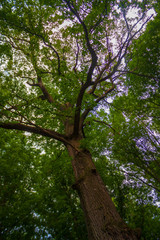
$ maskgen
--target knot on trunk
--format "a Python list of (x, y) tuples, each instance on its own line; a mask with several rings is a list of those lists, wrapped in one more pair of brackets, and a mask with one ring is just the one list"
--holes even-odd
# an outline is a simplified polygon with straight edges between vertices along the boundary
[(74, 190), (78, 190), (79, 189), (79, 185), (84, 181), (86, 177), (93, 174), (93, 175), (97, 175), (97, 172), (95, 168), (93, 168), (89, 170), (85, 173), (84, 174), (84, 175), (79, 178), (72, 186), (72, 187)]

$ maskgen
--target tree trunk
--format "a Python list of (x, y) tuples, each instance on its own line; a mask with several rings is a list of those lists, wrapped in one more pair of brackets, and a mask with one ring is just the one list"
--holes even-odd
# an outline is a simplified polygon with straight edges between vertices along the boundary
[(78, 150), (79, 146), (79, 142), (73, 141), (72, 139), (72, 145), (76, 146), (73, 148), (68, 145), (67, 147), (69, 154), (72, 158), (72, 164), (74, 172), (75, 178), (75, 183), (73, 186), (77, 191), (80, 197), (81, 205), (84, 212), (85, 218), (88, 234), (88, 239), (91, 240), (136, 240), (138, 239), (135, 232), (127, 227), (127, 226), (123, 221), (117, 211), (101, 178), (96, 169), (91, 156), (90, 152), (84, 149)]

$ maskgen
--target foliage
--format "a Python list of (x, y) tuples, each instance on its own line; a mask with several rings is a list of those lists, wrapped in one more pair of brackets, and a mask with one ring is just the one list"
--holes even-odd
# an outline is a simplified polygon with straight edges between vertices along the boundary
[[(51, 147), (52, 143), (48, 142), (48, 147), (43, 150), (43, 145), (46, 145), (46, 141), (38, 142), (37, 143), (40, 149), (35, 146), (35, 138), (33, 143), (33, 139), (20, 133), (15, 134), (13, 131), (9, 133), (1, 129), (1, 147), (0, 147), (2, 158), (0, 163), (1, 181), (0, 211), (1, 219), (1, 235), (3, 239), (15, 239), (19, 238), (24, 239), (86, 239), (84, 222), (82, 212), (79, 205), (79, 200), (77, 195), (71, 187), (74, 181), (70, 165), (70, 160), (65, 152), (56, 151), (56, 145), (54, 148), (54, 154)], [(64, 161), (59, 161), (60, 158)]]
[[(122, 218), (133, 228), (142, 228), (142, 239), (159, 239), (159, 209), (156, 204), (159, 199), (160, 184), (159, 125), (160, 106), (159, 89), (160, 35), (159, 4), (154, 1), (96, 1), (67, 0), (61, 1), (41, 0), (5, 1), (1, 0), (0, 5), (0, 54), (1, 58), (0, 75), (0, 112), (1, 116), (0, 127), (7, 129), (16, 129), (8, 131), (1, 129), (1, 153), (2, 159), (0, 163), (1, 179), (1, 234), (4, 239), (87, 239), (86, 230), (78, 196), (72, 188), (74, 181), (70, 158), (65, 150), (67, 144), (73, 147), (71, 139), (81, 138), (81, 149), (87, 148), (92, 154), (97, 168), (109, 190), (111, 196)], [(147, 12), (153, 5), (157, 14), (152, 21), (151, 16), (147, 16)], [(131, 17), (133, 8), (138, 15)], [(17, 131), (20, 130), (30, 132), (26, 134)]]
[[(1, 175), (1, 199), (0, 203), (1, 207), (0, 213), (1, 217), (1, 235), (3, 239), (15, 239), (19, 238), (24, 239), (86, 239), (86, 233), (83, 216), (77, 194), (71, 187), (74, 182), (73, 175), (70, 166), (70, 160), (66, 153), (59, 150), (59, 146), (54, 146), (54, 153), (51, 147), (54, 144), (48, 140), (38, 140), (37, 145), (40, 149), (35, 148), (36, 139), (20, 133), (14, 134), (14, 132), (7, 132), (1, 128), (1, 134), (2, 138), (1, 145), (1, 152), (2, 158), (0, 167)], [(121, 216), (134, 228), (141, 228), (144, 238), (149, 239), (156, 239), (159, 235), (159, 209), (155, 204), (158, 200), (152, 192), (152, 188), (147, 186), (139, 180), (123, 172), (118, 162), (112, 162), (104, 156), (95, 159), (96, 166), (108, 187), (113, 200)]]
[[(159, 145), (160, 140), (159, 135), (159, 114), (160, 116), (159, 108), (160, 104), (159, 91), (159, 74), (160, 70), (159, 65), (160, 57), (160, 50), (158, 45), (160, 33), (158, 23), (159, 25), (159, 11), (154, 20), (148, 24), (146, 30), (134, 43), (131, 48), (131, 53), (127, 55), (126, 61), (128, 61), (128, 73), (126, 81), (128, 87), (127, 94), (125, 93), (120, 97), (115, 99), (112, 104), (112, 115), (111, 120), (120, 133), (115, 135), (112, 147), (113, 153), (113, 157), (120, 159), (121, 158), (123, 163), (128, 164), (129, 162), (133, 163), (145, 171), (147, 178), (152, 178), (151, 182), (159, 188), (160, 178), (159, 172), (160, 161), (159, 154), (160, 150)], [(132, 73), (132, 69), (136, 69), (136, 71)]]

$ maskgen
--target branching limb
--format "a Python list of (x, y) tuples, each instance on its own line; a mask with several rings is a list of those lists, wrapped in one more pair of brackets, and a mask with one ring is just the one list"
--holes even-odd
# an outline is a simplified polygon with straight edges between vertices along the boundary
[[(33, 83), (27, 82), (28, 85), (32, 86), (36, 86), (40, 87), (41, 91), (42, 90), (45, 100), (46, 98), (49, 103), (53, 103), (54, 101), (52, 97), (47, 90), (42, 81), (42, 78), (38, 76), (38, 73), (36, 68), (38, 67), (34, 65), (36, 65), (37, 64), (33, 64), (36, 72), (37, 72), (37, 75), (38, 83), (35, 83), (35, 80), (29, 77), (25, 77), (23, 76), (20, 78), (27, 78), (31, 80), (32, 82)], [(11, 44), (12, 47), (18, 50), (22, 50), (21, 51), (24, 52), (23, 49), (20, 48), (19, 46), (15, 45), (15, 44), (11, 39), (7, 41), (10, 45)], [(50, 46), (56, 53), (58, 58), (59, 60), (59, 55), (58, 54), (51, 45), (47, 45)], [(51, 73), (49, 72), (40, 72), (43, 73)], [(60, 70), (60, 65), (57, 66), (59, 66), (59, 72)], [(34, 57), (34, 53), (32, 57), (33, 59)], [(59, 61), (58, 59), (59, 65), (60, 63), (60, 59)], [(30, 43), (29, 40), (28, 42)]]
[[(142, 21), (145, 16), (145, 12), (144, 12), (139, 20), (131, 27), (130, 31), (132, 31), (140, 22), (141, 21)], [(152, 14), (152, 16), (153, 16), (153, 15)]]
[(85, 36), (86, 42), (87, 47), (91, 55), (92, 60), (87, 76), (86, 87), (88, 87), (89, 86), (91, 82), (92, 76), (94, 69), (95, 68), (97, 64), (97, 60), (98, 58), (94, 50), (91, 45), (89, 38), (89, 34), (86, 26), (84, 22), (81, 18), (79, 14), (73, 4), (70, 0), (64, 0), (67, 4), (70, 10), (76, 17), (81, 24), (83, 28)]
[(9, 129), (13, 129), (23, 131), (25, 131), (41, 135), (43, 136), (52, 138), (58, 140), (62, 142), (65, 142), (65, 136), (56, 132), (52, 130), (45, 129), (37, 126), (38, 127), (26, 125), (21, 123), (0, 123), (0, 127), (2, 128)]
[(11, 47), (17, 50), (19, 50), (23, 52), (24, 54), (24, 49), (23, 48), (19, 46), (14, 42), (13, 41), (11, 37), (10, 38), (6, 37), (9, 38), (4, 41), (2, 41), (8, 43), (12, 46)]
[[(103, 94), (94, 101), (97, 103), (101, 102), (100, 101), (105, 99), (107, 95), (115, 89), (116, 85), (113, 84), (111, 88), (107, 89), (104, 94)], [(80, 121), (80, 130), (83, 126), (83, 124), (90, 111), (94, 110), (93, 109), (93, 106), (92, 108), (87, 108), (82, 114)]]
[(110, 63), (106, 63), (104, 67), (100, 70), (100, 72), (97, 77), (95, 81), (94, 80), (93, 88), (92, 86), (91, 90), (88, 91), (89, 94), (93, 94), (96, 89), (97, 85), (97, 84), (101, 82), (101, 78), (103, 74), (109, 67)]
[(74, 120), (74, 134), (75, 136), (78, 135), (79, 130), (80, 118), (81, 107), (83, 96), (85, 92), (86, 89), (91, 85), (92, 85), (92, 78), (93, 72), (97, 64), (97, 59), (98, 59), (96, 54), (94, 50), (91, 45), (89, 38), (89, 36), (87, 28), (84, 22), (81, 18), (79, 14), (73, 4), (70, 0), (64, 0), (67, 4), (70, 10), (78, 20), (81, 24), (83, 28), (85, 36), (86, 42), (87, 47), (91, 56), (92, 60), (89, 70), (87, 74), (87, 79), (85, 83), (81, 88), (77, 99), (75, 115)]
[(147, 22), (152, 18), (153, 14), (151, 16), (147, 18), (147, 19), (141, 26), (131, 37), (129, 33), (128, 33), (126, 38), (121, 47), (120, 48), (119, 52), (118, 53), (114, 58), (114, 61), (118, 56), (117, 62), (114, 66), (111, 72), (106, 76), (100, 79), (99, 82), (102, 82), (110, 78), (114, 75), (116, 71), (119, 71), (118, 68), (119, 67), (121, 63), (123, 58), (126, 56), (128, 48), (129, 48), (131, 42), (134, 38), (142, 29)]
[[(119, 57), (118, 62), (122, 60), (126, 54), (129, 46), (131, 42), (134, 38), (143, 28), (146, 23), (152, 18), (153, 14), (151, 16), (147, 18), (147, 19), (135, 33), (129, 37), (130, 34), (128, 32), (128, 35), (126, 39), (123, 44), (123, 45), (120, 50), (119, 53)], [(124, 50), (123, 54), (122, 55), (123, 48)]]
[[(59, 74), (61, 74), (60, 69), (60, 57), (57, 51), (56, 50), (49, 41), (47, 41), (43, 35), (34, 31), (28, 27), (21, 23), (21, 24), (13, 21), (13, 22), (10, 21), (8, 22), (11, 27), (20, 29), (23, 32), (25, 32), (32, 36), (35, 36), (43, 41), (44, 45), (48, 47), (56, 54), (58, 65), (58, 69), (57, 69)], [(10, 42), (9, 42), (13, 48), (15, 48), (22, 51), (23, 53), (23, 48), (21, 48), (15, 45), (15, 43), (11, 42), (11, 38), (12, 38), (12, 40), (20, 41), (24, 41), (28, 43), (29, 43), (31, 42), (26, 39), (16, 38), (6, 36), (6, 37), (10, 38)], [(4, 21), (8, 21), (8, 16), (6, 15), (7, 16), (3, 16), (4, 20)]]
[(46, 44), (44, 45), (52, 49), (52, 51), (56, 54), (58, 63), (58, 70), (57, 68), (58, 71), (59, 76), (61, 74), (60, 67), (60, 57), (58, 53), (55, 49), (51, 44), (51, 43), (46, 42), (44, 37), (42, 35), (41, 37), (42, 39), (44, 44)]
[(44, 95), (45, 99), (48, 99), (46, 100), (50, 103), (53, 103), (54, 101), (54, 100), (50, 94), (49, 94), (42, 81), (41, 77), (38, 76), (38, 85), (42, 91)]
[(41, 90), (43, 94), (45, 100), (46, 99), (49, 103), (53, 103), (54, 101), (54, 100), (47, 90), (43, 83), (41, 75), (41, 69), (40, 71), (39, 67), (37, 63), (37, 60), (36, 55), (34, 49), (34, 43), (33, 45), (31, 41), (30, 44), (31, 58), (31, 62), (36, 73), (37, 77), (38, 84), (37, 82), (36, 84), (34, 80), (32, 80), (33, 83), (28, 85), (33, 86), (38, 86)]
[(36, 134), (47, 137), (57, 140), (61, 142), (66, 145), (69, 145), (78, 152), (80, 151), (80, 150), (76, 148), (73, 144), (68, 141), (66, 136), (62, 134), (60, 134), (52, 130), (39, 127), (40, 126), (31, 126), (20, 123), (0, 123), (0, 128), (16, 130), (24, 131)]
[(38, 86), (41, 90), (44, 96), (44, 100), (45, 99), (50, 103), (54, 103), (54, 99), (53, 98), (49, 93), (44, 85), (42, 81), (42, 78), (38, 76), (37, 79), (38, 79), (38, 83), (35, 83), (34, 79), (30, 78), (28, 78), (32, 80), (32, 83), (28, 82), (27, 83), (28, 85), (33, 86)]

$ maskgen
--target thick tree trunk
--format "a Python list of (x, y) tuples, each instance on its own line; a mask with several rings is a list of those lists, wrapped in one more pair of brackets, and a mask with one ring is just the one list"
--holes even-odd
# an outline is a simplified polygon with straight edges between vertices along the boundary
[(75, 176), (75, 183), (73, 187), (77, 190), (80, 197), (81, 205), (84, 212), (88, 233), (88, 239), (91, 240), (136, 240), (138, 239), (135, 232), (127, 227), (127, 226), (123, 221), (117, 211), (101, 178), (96, 170), (95, 166), (92, 160), (91, 155), (88, 150), (81, 150), (79, 151), (75, 149), (77, 145), (78, 150), (79, 143), (73, 140), (72, 143), (75, 147), (67, 146), (69, 154), (72, 158), (72, 164)]

